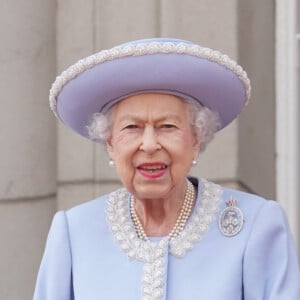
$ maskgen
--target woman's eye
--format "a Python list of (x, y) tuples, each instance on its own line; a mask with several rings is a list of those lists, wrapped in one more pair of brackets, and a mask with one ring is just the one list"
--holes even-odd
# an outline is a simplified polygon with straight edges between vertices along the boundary
[(171, 124), (163, 124), (162, 127), (163, 128), (169, 129), (177, 127), (175, 125)]
[(131, 124), (126, 126), (122, 129), (137, 129), (138, 127), (139, 126), (135, 124)]

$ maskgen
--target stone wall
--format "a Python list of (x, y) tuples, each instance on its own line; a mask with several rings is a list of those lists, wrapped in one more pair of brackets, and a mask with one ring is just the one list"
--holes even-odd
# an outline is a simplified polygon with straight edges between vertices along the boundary
[(56, 10), (55, 1), (39, 1), (35, 0), (21, 1), (7, 1), (0, 2), (0, 34), (1, 38), (0, 57), (0, 88), (1, 92), (0, 129), (0, 236), (0, 299), (32, 299), (33, 287), (44, 246), (45, 237), (55, 210), (56, 201), (56, 130), (54, 118), (50, 115), (47, 100), (49, 86), (55, 75), (55, 18)]

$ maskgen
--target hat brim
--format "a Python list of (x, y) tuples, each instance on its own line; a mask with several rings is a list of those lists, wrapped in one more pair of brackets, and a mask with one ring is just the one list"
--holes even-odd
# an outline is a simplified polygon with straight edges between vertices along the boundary
[(107, 110), (113, 104), (131, 95), (150, 92), (176, 95), (188, 100), (194, 100), (218, 113), (220, 118), (222, 128), (229, 124), (241, 112), (249, 97), (249, 91), (246, 86), (248, 78), (241, 80), (241, 76), (246, 74), (239, 66), (232, 64), (240, 73), (217, 61), (213, 61), (205, 57), (201, 57), (183, 53), (167, 52), (169, 53), (151, 53), (139, 55), (129, 55), (116, 57), (95, 65), (80, 72), (73, 78), (65, 83), (56, 97), (56, 113), (62, 121), (83, 136), (88, 137), (87, 127), (94, 113)]

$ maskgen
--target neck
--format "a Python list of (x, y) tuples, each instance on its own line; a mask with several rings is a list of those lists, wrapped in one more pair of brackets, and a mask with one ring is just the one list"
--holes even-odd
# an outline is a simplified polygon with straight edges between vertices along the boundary
[(167, 200), (158, 199), (151, 201), (147, 200), (143, 201), (136, 200), (135, 205), (136, 212), (145, 232), (149, 236), (164, 236), (168, 234), (171, 230), (174, 225), (179, 214), (181, 209), (183, 200), (178, 199), (173, 202)]
[(177, 192), (171, 197), (160, 199), (147, 200), (133, 199), (132, 206), (132, 211), (137, 217), (140, 224), (139, 225), (146, 236), (166, 236), (170, 234), (170, 233), (174, 234), (174, 231), (178, 231), (180, 227), (177, 223), (180, 221), (182, 224), (183, 213), (186, 214), (188, 210), (189, 214), (190, 213), (194, 204), (194, 196), (193, 192), (194, 190), (190, 182), (189, 190), (187, 192), (187, 184), (185, 183), (184, 187), (181, 192)]

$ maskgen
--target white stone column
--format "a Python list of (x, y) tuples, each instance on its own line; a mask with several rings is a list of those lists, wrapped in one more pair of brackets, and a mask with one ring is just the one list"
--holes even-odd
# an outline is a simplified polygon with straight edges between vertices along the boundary
[(0, 253), (0, 299), (12, 300), (23, 299), (32, 299), (34, 284), (46, 237), (55, 207), (56, 177), (56, 149), (55, 122), (49, 110), (48, 99), (48, 91), (55, 72), (55, 1), (30, 1), (2, 1), (0, 7), (0, 34), (1, 38), (0, 57), (0, 88), (1, 92), (0, 127), (0, 233), (1, 240)]
[[(77, 204), (93, 198), (94, 168), (94, 151), (92, 143), (86, 139), (82, 138), (60, 122), (58, 122), (58, 183), (59, 181), (57, 203), (59, 209), (65, 209), (73, 206)], [(61, 72), (70, 65), (85, 56), (89, 55), (94, 52), (95, 1), (93, 0), (76, 0), (72, 1), (58, 0), (57, 4), (57, 73)]]
[(240, 117), (239, 126), (239, 167), (238, 172), (240, 180), (254, 192), (268, 198), (275, 198), (276, 173), (275, 118), (275, 14), (274, 1), (270, 0), (264, 1), (252, 1), (242, 0), (238, 2), (239, 22), (238, 30), (239, 40), (239, 58), (241, 63), (245, 66), (252, 83), (252, 96), (248, 107)]

